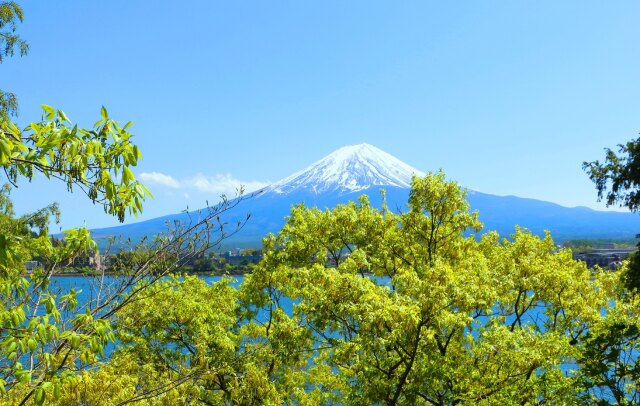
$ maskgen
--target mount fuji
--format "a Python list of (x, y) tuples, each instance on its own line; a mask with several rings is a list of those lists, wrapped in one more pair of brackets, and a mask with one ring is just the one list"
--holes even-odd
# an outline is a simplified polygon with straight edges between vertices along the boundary
[(311, 192), (317, 195), (327, 193), (343, 195), (355, 192), (359, 192), (376, 187), (410, 188), (412, 175), (425, 176), (422, 172), (408, 165), (391, 155), (369, 144), (360, 144), (358, 145), (346, 146), (339, 149), (308, 167), (263, 189), (264, 193), (290, 194), (302, 191)]
[[(224, 241), (222, 248), (245, 247), (258, 248), (262, 237), (270, 232), (276, 233), (283, 225), (292, 205), (302, 203), (309, 207), (330, 208), (338, 204), (357, 199), (360, 194), (368, 194), (372, 205), (380, 207), (381, 201), (380, 189), (385, 189), (387, 203), (390, 208), (403, 209), (408, 199), (412, 176), (424, 176), (424, 172), (414, 168), (391, 155), (369, 144), (361, 144), (342, 147), (306, 168), (253, 193), (223, 215), (223, 219), (230, 224), (245, 219), (248, 212), (252, 215), (242, 230)], [(640, 229), (640, 216), (629, 213), (598, 211), (583, 207), (570, 208), (539, 200), (510, 196), (498, 196), (468, 190), (468, 199), (472, 210), (478, 210), (486, 231), (495, 230), (505, 237), (514, 232), (515, 225), (520, 225), (541, 236), (548, 229), (556, 241), (579, 238), (633, 238)], [(145, 235), (154, 235), (165, 231), (167, 222), (172, 223), (176, 220), (187, 220), (187, 214), (180, 213), (128, 225), (92, 230), (93, 237), (98, 239), (118, 235), (136, 240)]]

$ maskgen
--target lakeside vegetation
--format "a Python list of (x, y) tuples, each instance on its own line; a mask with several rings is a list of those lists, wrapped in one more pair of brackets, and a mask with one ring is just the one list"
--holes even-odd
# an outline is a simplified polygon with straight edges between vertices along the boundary
[(573, 239), (562, 242), (562, 247), (571, 249), (575, 252), (586, 252), (597, 249), (631, 249), (637, 247), (637, 239)]
[[(180, 275), (184, 274), (200, 276), (235, 276), (249, 274), (261, 260), (263, 255), (262, 250), (246, 249), (232, 256), (228, 253), (214, 252), (206, 252), (183, 263), (175, 273)], [(87, 254), (82, 254), (79, 261), (61, 267), (59, 276), (92, 275), (117, 275), (123, 267), (123, 263), (136, 256), (132, 251), (120, 251), (114, 255), (104, 256), (100, 266), (91, 265), (87, 259)], [(559, 245), (563, 249), (571, 249), (575, 260), (576, 255), (601, 250), (614, 250), (618, 249), (629, 250), (638, 249), (634, 239), (581, 239), (579, 240), (568, 240)], [(88, 255), (98, 255), (96, 252)]]

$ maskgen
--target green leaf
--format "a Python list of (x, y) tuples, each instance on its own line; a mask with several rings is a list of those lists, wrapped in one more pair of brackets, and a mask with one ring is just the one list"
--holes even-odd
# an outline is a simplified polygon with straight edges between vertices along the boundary
[(8, 353), (9, 353), (13, 352), (16, 348), (17, 347), (17, 343), (15, 341), (11, 341), (7, 347), (5, 351)]
[(3, 139), (0, 139), (0, 149), (3, 155), (10, 157), (11, 155), (11, 144), (7, 141)]
[(45, 391), (43, 390), (44, 389), (39, 387), (35, 389), (34, 395), (34, 399), (36, 403), (36, 404), (40, 405), (44, 403), (45, 397)]
[(54, 116), (55, 118), (55, 110), (54, 108), (50, 106), (45, 104), (41, 104), (42, 109), (44, 110), (46, 119), (49, 120), (53, 119)]
[(135, 179), (135, 178), (132, 172), (129, 168), (125, 166), (123, 169), (122, 179), (124, 184), (128, 184)]
[(62, 120), (62, 121), (69, 122), (70, 122), (68, 118), (65, 113), (61, 110), (58, 110), (58, 114)]

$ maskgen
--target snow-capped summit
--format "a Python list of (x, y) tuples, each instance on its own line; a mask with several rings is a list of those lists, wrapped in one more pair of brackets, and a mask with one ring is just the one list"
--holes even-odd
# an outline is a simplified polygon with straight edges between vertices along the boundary
[(296, 191), (305, 190), (317, 194), (326, 192), (349, 193), (362, 191), (372, 187), (387, 186), (409, 188), (413, 174), (422, 177), (424, 173), (406, 164), (395, 157), (371, 145), (364, 143), (362, 144), (345, 146), (337, 150), (303, 170), (295, 173), (267, 187), (264, 191), (286, 194)]
[[(223, 210), (223, 221), (230, 224), (244, 224), (248, 212), (252, 216), (237, 234), (225, 235), (224, 249), (239, 247), (258, 248), (262, 238), (268, 233), (277, 233), (284, 225), (293, 205), (304, 203), (307, 207), (328, 208), (351, 201), (364, 194), (368, 195), (372, 207), (381, 207), (382, 197), (377, 189), (384, 188), (387, 207), (400, 211), (406, 210), (406, 205), (410, 192), (411, 175), (424, 176), (421, 172), (390, 155), (368, 144), (361, 144), (343, 147), (305, 169), (259, 191), (231, 204), (228, 211)], [(604, 238), (617, 238), (621, 236), (633, 236), (640, 227), (640, 217), (631, 213), (602, 212), (581, 208), (568, 208), (547, 202), (510, 196), (497, 196), (476, 192), (468, 195), (471, 208), (479, 210), (487, 230), (496, 230), (502, 235), (510, 235), (517, 223), (542, 236), (549, 229), (557, 239)], [(166, 231), (166, 224), (176, 221), (191, 221), (191, 213), (181, 213), (129, 225), (99, 230), (92, 230), (92, 235), (96, 238), (118, 235), (138, 241), (144, 236), (151, 236)]]

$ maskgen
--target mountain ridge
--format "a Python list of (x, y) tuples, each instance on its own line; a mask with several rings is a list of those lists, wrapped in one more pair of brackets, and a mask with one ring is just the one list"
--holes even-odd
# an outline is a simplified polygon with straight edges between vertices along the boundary
[[(292, 205), (302, 203), (310, 207), (331, 208), (338, 204), (357, 199), (360, 194), (368, 195), (373, 206), (380, 207), (382, 201), (378, 189), (385, 189), (388, 208), (406, 208), (412, 176), (424, 176), (423, 172), (414, 168), (395, 157), (369, 144), (358, 144), (343, 147), (297, 172), (254, 193), (254, 197), (245, 198), (235, 207), (221, 216), (230, 224), (243, 220), (248, 212), (251, 217), (241, 232), (224, 241), (222, 248), (239, 247), (257, 248), (262, 238), (269, 232), (276, 233), (283, 225)], [(468, 200), (472, 210), (478, 210), (485, 227), (482, 231), (495, 230), (504, 236), (510, 235), (517, 224), (541, 235), (548, 229), (557, 241), (578, 238), (633, 238), (640, 229), (640, 216), (627, 213), (599, 211), (582, 206), (571, 208), (542, 200), (512, 196), (498, 196), (468, 189)], [(100, 240), (117, 234), (136, 240), (146, 235), (153, 235), (166, 230), (165, 223), (189, 218), (186, 213), (178, 213), (128, 225), (92, 230), (93, 235)]]

